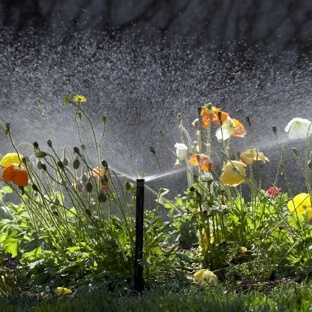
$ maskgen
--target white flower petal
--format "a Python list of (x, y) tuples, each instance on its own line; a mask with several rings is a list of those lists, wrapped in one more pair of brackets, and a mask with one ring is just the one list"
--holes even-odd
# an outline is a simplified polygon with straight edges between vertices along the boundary
[(312, 122), (306, 119), (300, 118), (293, 118), (287, 125), (285, 128), (285, 132), (289, 133), (288, 134), (289, 139), (295, 140), (296, 139), (305, 139), (312, 134)]

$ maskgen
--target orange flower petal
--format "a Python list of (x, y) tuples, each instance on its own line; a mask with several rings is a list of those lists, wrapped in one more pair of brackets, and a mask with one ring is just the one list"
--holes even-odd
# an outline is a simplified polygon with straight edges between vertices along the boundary
[(212, 170), (216, 167), (210, 157), (204, 154), (192, 154), (189, 159), (189, 164), (195, 165), (200, 167), (201, 169), (206, 170)]
[(8, 166), (2, 169), (2, 179), (7, 182), (13, 181), (12, 182), (15, 184), (19, 186), (27, 186), (28, 184), (28, 171), (24, 168), (16, 164), (13, 163)]
[(233, 137), (244, 137), (246, 134), (247, 133), (243, 125), (239, 120), (232, 118), (232, 122), (233, 121), (235, 125), (235, 129), (231, 135)]
[(6, 167), (2, 169), (2, 179), (7, 182), (13, 181), (12, 180), (14, 172), (14, 165), (13, 163), (11, 164)]

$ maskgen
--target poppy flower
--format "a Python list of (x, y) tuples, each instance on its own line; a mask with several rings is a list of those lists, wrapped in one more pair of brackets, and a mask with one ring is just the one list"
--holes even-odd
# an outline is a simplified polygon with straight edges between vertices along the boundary
[(281, 190), (281, 188), (275, 187), (270, 187), (267, 191), (266, 189), (266, 193), (267, 193), (269, 198), (273, 198), (277, 197), (277, 196)]
[(71, 294), (72, 292), (72, 290), (68, 288), (64, 287), (57, 287), (55, 291), (56, 291), (57, 294), (62, 294), (60, 295), (65, 294)]
[(13, 153), (8, 153), (4, 155), (0, 162), (0, 165), (3, 167), (7, 167), (9, 165), (13, 163), (17, 164), (21, 164), (22, 162), (23, 156), (21, 154)]
[(222, 175), (220, 176), (220, 180), (224, 183), (230, 186), (234, 187), (244, 182), (244, 178), (246, 175), (246, 169), (245, 171), (246, 164), (240, 161), (236, 161), (234, 160), (226, 163), (224, 167), (222, 169)]
[(221, 121), (223, 123), (227, 118), (230, 115), (227, 113), (220, 110), (222, 109), (214, 107), (211, 103), (208, 103), (203, 106), (200, 113), (202, 120), (202, 127), (207, 129), (211, 121), (212, 123), (220, 125)]
[(73, 96), (73, 101), (78, 103), (82, 103), (87, 102), (87, 101), (86, 97), (82, 95), (77, 94)]
[(194, 274), (194, 277), (197, 282), (212, 281), (217, 281), (218, 279), (218, 277), (211, 271), (206, 269), (202, 269), (198, 271)]
[(90, 177), (95, 179), (97, 183), (100, 183), (102, 188), (106, 190), (109, 184), (110, 175), (109, 171), (107, 167), (102, 167), (100, 168), (93, 168), (89, 175)]
[(311, 135), (312, 133), (312, 122), (306, 119), (300, 118), (293, 118), (287, 125), (285, 128), (285, 132), (289, 133), (288, 134), (289, 139), (305, 139)]
[(261, 152), (256, 148), (249, 148), (240, 154), (240, 159), (246, 164), (253, 164), (254, 161), (261, 161), (265, 163), (265, 162), (269, 162), (269, 159)]
[(4, 168), (3, 167), (2, 174), (2, 179), (7, 182), (12, 182), (18, 186), (27, 186), (28, 184), (28, 170), (23, 167), (17, 164), (11, 163), (11, 164)]
[(185, 144), (181, 143), (176, 143), (175, 145), (176, 151), (176, 155), (178, 159), (177, 158), (176, 165), (178, 165), (182, 163), (180, 162), (187, 158), (188, 152), (188, 148)]
[(231, 137), (243, 137), (246, 135), (246, 131), (243, 125), (239, 120), (232, 118), (228, 117), (222, 125), (216, 132), (216, 136), (219, 141), (224, 141)]
[(301, 193), (297, 195), (292, 199), (293, 200), (288, 201), (287, 205), (288, 209), (292, 212), (296, 212), (298, 216), (302, 216), (305, 212), (307, 212), (308, 220), (311, 220), (312, 218), (312, 209), (311, 204), (310, 195), (306, 193)]
[(189, 164), (198, 166), (203, 170), (211, 170), (215, 168), (215, 166), (213, 162), (210, 157), (204, 154), (192, 154), (189, 159)]

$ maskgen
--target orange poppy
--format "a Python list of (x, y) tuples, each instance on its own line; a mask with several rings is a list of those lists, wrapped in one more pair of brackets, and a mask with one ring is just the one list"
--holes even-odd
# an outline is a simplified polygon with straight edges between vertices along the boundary
[(215, 124), (220, 125), (221, 121), (223, 123), (227, 118), (229, 115), (228, 113), (221, 111), (221, 109), (213, 106), (209, 103), (210, 104), (205, 104), (202, 108), (200, 113), (202, 120), (202, 127), (207, 129), (211, 121), (212, 122)]
[(12, 182), (18, 186), (27, 186), (28, 184), (28, 173), (27, 169), (24, 168), (17, 164), (11, 163), (13, 164), (8, 165), (7, 167), (3, 168), (2, 173), (2, 179), (7, 182)]
[(108, 186), (109, 185), (110, 173), (107, 167), (102, 167), (100, 168), (93, 168), (90, 174), (90, 178), (94, 178), (98, 183), (101, 183), (101, 187), (105, 190)]
[(233, 121), (235, 126), (235, 130), (232, 132), (231, 136), (234, 137), (244, 137), (246, 135), (246, 131), (243, 125), (239, 120), (232, 118), (232, 122)]
[(210, 157), (204, 154), (192, 154), (189, 159), (189, 164), (199, 166), (201, 169), (206, 170), (211, 170), (215, 168), (215, 166), (213, 162)]

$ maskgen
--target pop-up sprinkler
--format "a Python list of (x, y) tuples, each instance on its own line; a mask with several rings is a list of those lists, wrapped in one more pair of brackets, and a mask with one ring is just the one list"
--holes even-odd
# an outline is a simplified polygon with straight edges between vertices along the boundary
[(139, 292), (143, 290), (144, 286), (143, 279), (143, 267), (142, 263), (143, 257), (143, 234), (144, 200), (144, 179), (137, 179), (136, 200), (136, 230), (135, 253), (135, 260), (134, 269), (135, 271), (134, 276), (135, 290)]

